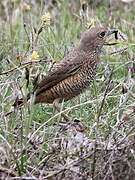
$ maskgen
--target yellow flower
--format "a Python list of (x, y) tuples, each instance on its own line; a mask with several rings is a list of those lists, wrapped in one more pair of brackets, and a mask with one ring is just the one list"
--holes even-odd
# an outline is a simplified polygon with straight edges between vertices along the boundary
[(18, 0), (11, 0), (12, 3), (13, 1), (13, 3), (17, 1)]
[(30, 5), (24, 2), (23, 5), (23, 10), (25, 11), (29, 11), (30, 9)]
[(87, 23), (87, 28), (89, 29), (96, 26), (94, 24), (94, 19), (91, 19), (90, 22)]
[(38, 52), (34, 51), (33, 51), (32, 55), (30, 57), (31, 60), (37, 60), (39, 57)]
[(44, 24), (49, 25), (50, 25), (50, 21), (51, 17), (49, 12), (47, 13), (46, 13), (41, 17), (41, 21), (42, 20)]

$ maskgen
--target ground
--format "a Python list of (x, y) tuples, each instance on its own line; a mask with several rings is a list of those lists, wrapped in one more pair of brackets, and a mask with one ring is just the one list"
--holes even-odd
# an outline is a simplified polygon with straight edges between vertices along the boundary
[[(87, 179), (122, 180), (135, 179), (135, 93), (135, 35), (134, 37), (135, 29), (135, 1), (130, 2), (99, 0), (92, 1), (56, 0), (33, 0), (29, 1), (13, 0), (1, 0), (0, 5), (0, 107), (0, 179), (28, 179), (32, 180), (45, 179), (83, 180)], [(58, 112), (54, 110), (52, 105), (46, 104), (41, 104), (33, 105), (32, 100), (24, 103), (21, 107), (17, 105), (21, 98), (26, 99), (27, 94), (32, 91), (37, 79), (42, 79), (48, 72), (55, 62), (59, 61), (70, 52), (78, 45), (81, 35), (93, 21), (95, 26), (105, 26), (119, 29), (118, 44), (113, 46), (107, 46), (102, 49), (101, 64), (97, 75), (90, 88), (76, 98), (60, 104), (61, 111), (63, 111), (72, 118), (72, 122), (67, 122), (62, 118)], [(110, 42), (116, 41), (114, 37), (111, 37)]]

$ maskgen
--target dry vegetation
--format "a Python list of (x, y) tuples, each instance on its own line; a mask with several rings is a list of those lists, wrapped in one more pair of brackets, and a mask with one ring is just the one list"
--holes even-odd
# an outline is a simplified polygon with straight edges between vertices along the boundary
[[(16, 179), (31, 180), (45, 179), (56, 180), (91, 180), (130, 180), (135, 179), (135, 54), (135, 2), (125, 3), (120, 0), (104, 1), (97, 0), (93, 1), (55, 0), (33, 0), (29, 1), (17, 0), (2, 0), (0, 3), (0, 105), (0, 179), (18, 180)], [(86, 30), (87, 22), (94, 18), (95, 26), (107, 25), (111, 28), (117, 27), (121, 33), (118, 40), (119, 44), (103, 48), (101, 59), (101, 65), (97, 75), (93, 83), (89, 89), (78, 97), (60, 105), (61, 111), (66, 113), (72, 118), (72, 122), (66, 122), (60, 115), (60, 113), (54, 111), (52, 105), (44, 104), (33, 105), (31, 101), (26, 103), (21, 107), (17, 105), (21, 98), (25, 99), (26, 95), (32, 91), (34, 84), (38, 79), (42, 79), (52, 66), (55, 61), (58, 61), (71, 51), (78, 44), (81, 34)], [(50, 24), (43, 24), (41, 17), (49, 11), (51, 16)], [(36, 52), (33, 58), (30, 58), (34, 50)], [(115, 39), (112, 37), (111, 42)]]

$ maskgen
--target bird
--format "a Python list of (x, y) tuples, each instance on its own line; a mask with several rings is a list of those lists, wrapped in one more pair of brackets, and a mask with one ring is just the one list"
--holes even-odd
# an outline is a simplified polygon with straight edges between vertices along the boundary
[[(117, 35), (118, 31), (119, 30), (115, 29), (110, 30), (109, 28), (101, 27), (92, 27), (83, 34), (79, 44), (73, 51), (66, 56), (59, 62), (55, 64), (54, 65), (49, 73), (45, 76), (43, 80), (37, 84), (34, 90), (34, 102), (35, 104), (40, 103), (46, 103), (53, 104), (56, 109), (60, 112), (60, 108), (57, 105), (63, 101), (67, 101), (79, 95), (85, 90), (90, 87), (91, 84), (94, 78), (97, 73), (100, 63), (100, 58), (101, 50), (104, 45), (110, 45), (106, 40), (110, 35), (115, 34), (115, 38)], [(62, 113), (61, 115), (67, 120), (69, 120), (69, 118), (66, 114)]]

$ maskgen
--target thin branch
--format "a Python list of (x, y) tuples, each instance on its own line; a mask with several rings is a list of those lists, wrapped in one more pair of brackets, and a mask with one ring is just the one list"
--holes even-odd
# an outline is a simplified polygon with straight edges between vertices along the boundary
[(62, 168), (56, 171), (52, 172), (52, 174), (50, 174), (44, 177), (46, 179), (50, 178), (51, 177), (55, 176), (60, 173), (66, 170), (70, 170), (71, 167), (75, 166), (83, 161), (88, 158), (92, 156), (93, 152), (90, 153), (86, 155), (81, 158), (77, 159), (79, 160), (74, 160), (74, 161), (66, 165)]
[(129, 48), (127, 47), (120, 49), (116, 51), (110, 53), (109, 55), (111, 55), (120, 54), (124, 52)]
[(112, 76), (114, 69), (114, 65), (113, 68), (112, 68), (108, 82), (108, 84), (104, 93), (104, 96), (102, 101), (101, 104), (98, 115), (97, 119), (97, 123), (99, 123), (99, 119), (101, 115), (104, 104), (108, 91), (112, 77)]
[(15, 177), (19, 175), (14, 171), (10, 169), (3, 167), (0, 166), (0, 172), (2, 172), (8, 174), (8, 176), (11, 175), (9, 176)]
[(47, 62), (51, 62), (51, 60), (47, 60), (41, 59), (40, 60), (30, 61), (25, 63), (21, 63), (20, 65), (9, 70), (4, 72), (1, 72), (0, 75), (8, 74), (8, 73), (22, 69), (29, 65), (32, 65), (38, 63)]
[[(108, 84), (104, 93), (104, 94), (101, 104), (98, 115), (97, 120), (97, 129), (98, 129), (99, 120), (101, 115), (102, 111), (105, 101), (108, 91), (112, 77), (113, 72), (114, 68), (114, 65), (113, 67), (110, 74), (108, 82)], [(95, 174), (95, 170), (96, 158), (97, 146), (97, 142), (95, 142), (95, 148), (93, 149), (95, 149), (93, 158), (92, 171), (92, 179), (94, 179)], [(97, 132), (97, 130), (95, 131)], [(96, 135), (97, 137), (97, 134)]]
[(27, 51), (26, 51), (24, 56), (26, 56), (27, 52), (28, 53), (30, 46), (30, 38), (26, 28), (26, 24), (24, 22), (24, 29), (27, 36), (28, 42), (29, 40)]
[(135, 129), (135, 124), (128, 132), (122, 139), (119, 143), (117, 143), (115, 147), (117, 147), (124, 142), (124, 141)]

